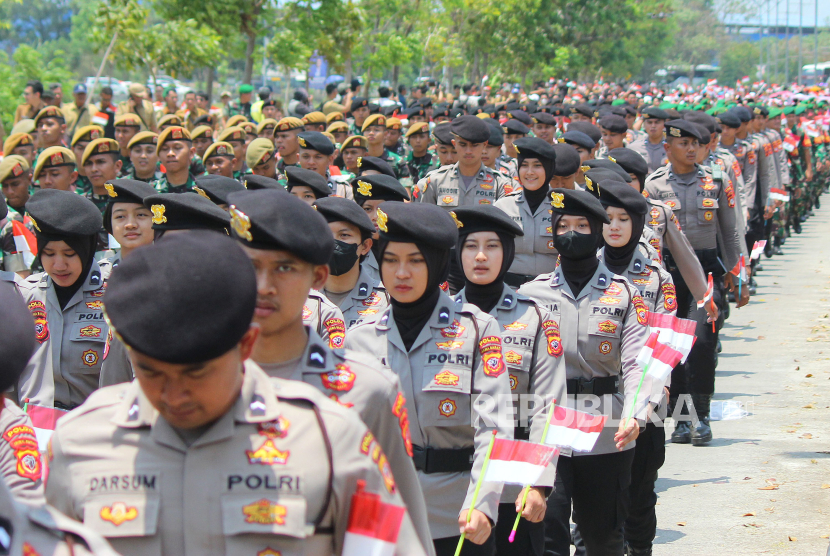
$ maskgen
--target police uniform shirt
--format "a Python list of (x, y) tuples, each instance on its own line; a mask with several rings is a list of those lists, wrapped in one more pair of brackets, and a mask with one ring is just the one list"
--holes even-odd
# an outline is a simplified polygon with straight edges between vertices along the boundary
[(757, 173), (757, 183), (754, 201), (765, 207), (769, 194), (770, 188), (777, 187), (779, 176), (777, 175), (773, 158), (774, 154), (772, 146), (768, 138), (762, 134), (754, 134), (749, 137), (754, 145), (757, 145), (758, 160)]
[[(560, 266), (554, 271), (522, 286), (518, 292), (529, 297), (549, 312), (561, 332), (561, 347), (568, 381), (620, 376), (619, 391), (612, 395), (600, 396), (600, 402), (595, 411), (616, 420), (634, 409), (633, 418), (645, 419), (647, 404), (645, 395), (635, 403), (635, 397), (643, 370), (635, 361), (648, 336), (648, 310), (637, 289), (620, 276), (614, 275), (601, 261), (595, 274), (582, 291), (575, 295), (571, 291)], [(614, 437), (617, 427), (605, 426), (591, 452), (573, 452), (575, 456), (617, 453)], [(531, 438), (541, 438), (540, 427), (544, 428), (544, 417), (540, 412), (531, 424)], [(579, 400), (570, 393), (567, 398), (568, 405), (580, 409)], [(627, 445), (624, 450), (635, 448), (633, 442)], [(645, 392), (651, 391), (644, 383)]]
[(51, 278), (45, 272), (32, 275), (21, 283), (21, 292), (35, 321), (35, 328), (38, 345), (17, 385), (17, 399), (45, 407), (59, 407), (70, 409), (82, 403), (98, 386), (99, 376), (108, 330), (108, 326), (104, 318), (102, 299), (111, 268), (107, 261), (93, 262), (86, 280), (61, 311)]
[(389, 294), (379, 280), (370, 276), (362, 264), (361, 271), (356, 284), (352, 291), (347, 293), (337, 305), (342, 312), (347, 330), (362, 320), (372, 319), (378, 314), (384, 311), (390, 304)]
[(366, 273), (368, 277), (381, 283), (381, 281), (379, 265), (373, 251), (370, 250), (364, 259), (361, 264), (361, 273)]
[(116, 337), (110, 332), (107, 337), (99, 379), (99, 388), (127, 382), (131, 382), (134, 378), (134, 372), (128, 354), (126, 347), (121, 340)]
[(29, 503), (45, 503), (43, 492), (42, 464), (36, 434), (29, 416), (10, 400), (6, 398), (4, 407), (0, 411), (0, 468), (3, 481), (15, 499)]
[(779, 131), (772, 129), (766, 129), (762, 132), (767, 135), (772, 143), (776, 167), (779, 174), (779, 183), (783, 186), (790, 185), (791, 180), (787, 163), (787, 156), (783, 146), (783, 141)]
[(332, 195), (352, 200), (354, 199), (354, 193), (350, 183), (351, 179), (355, 176), (347, 172), (341, 175), (331, 175), (330, 171), (327, 169), (326, 177), (327, 183)]
[[(418, 476), (426, 502), (432, 539), (458, 536), (458, 512), (469, 507), (473, 493), (493, 431), (492, 422), (479, 418), (477, 427), (471, 426), (474, 399), (480, 395), (491, 396), (494, 401), (510, 394), (508, 377), (502, 354), (502, 346), (498, 325), (492, 317), (467, 304), (459, 309), (450, 297), (442, 292), (432, 315), (409, 350), (405, 348), (390, 308), (383, 312), (377, 319), (364, 321), (350, 329), (346, 347), (377, 357), (383, 367), (398, 375), (406, 401), (413, 449), (475, 449), (471, 471), (427, 473), (419, 469)], [(502, 489), (502, 483), (482, 483), (475, 507), (495, 522)], [(513, 426), (497, 421), (499, 437), (513, 438)]]
[(492, 204), (505, 195), (504, 185), (509, 181), (496, 171), (481, 165), (479, 171), (466, 187), (457, 164), (447, 165), (431, 172), (417, 184), (419, 192), (417, 196), (421, 202), (434, 204), (449, 211), (460, 206), (480, 204)]
[(315, 290), (311, 290), (302, 311), (303, 323), (314, 331), (333, 348), (340, 348), (344, 347), (346, 328), (343, 315), (339, 308), (321, 293)]
[(549, 192), (544, 201), (540, 203), (535, 212), (531, 214), (529, 205), (525, 199), (522, 190), (518, 190), (496, 201), (495, 206), (503, 211), (522, 228), (524, 235), (515, 238), (515, 257), (508, 272), (515, 274), (537, 276), (553, 271), (556, 265), (558, 254), (554, 247), (554, 234), (552, 228), (552, 215), (550, 197)]
[(647, 140), (644, 143), (644, 148), (647, 156), (645, 158), (648, 164), (648, 171), (651, 173), (668, 163), (667, 154), (664, 147), (664, 142), (660, 142), (655, 144)]
[(731, 153), (738, 162), (741, 169), (741, 174), (744, 181), (744, 186), (741, 192), (741, 204), (754, 212), (756, 189), (757, 191), (757, 148), (748, 140), (744, 140), (736, 138), (734, 143), (730, 146), (723, 148)]
[(749, 253), (744, 239), (746, 232), (746, 227), (747, 223), (743, 208), (741, 192), (745, 186), (740, 172), (740, 168), (734, 156), (727, 150), (719, 148), (712, 152), (704, 163), (712, 171), (714, 180), (723, 180), (727, 185), (731, 185), (736, 193), (734, 207), (736, 222), (737, 234), (740, 239), (739, 244), (740, 251), (748, 261)]

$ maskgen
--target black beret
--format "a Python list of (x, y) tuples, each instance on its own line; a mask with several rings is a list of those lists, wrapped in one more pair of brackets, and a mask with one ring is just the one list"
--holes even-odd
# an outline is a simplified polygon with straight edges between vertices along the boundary
[(205, 114), (200, 116), (195, 120), (193, 125), (194, 129), (200, 125), (207, 125), (212, 127), (214, 123), (214, 117), (210, 114)]
[(543, 105), (538, 107), (536, 112), (533, 114), (537, 113), (541, 113), (552, 114), (553, 110), (553, 107), (549, 105)]
[(481, 119), (474, 116), (462, 116), (452, 121), (451, 126), (451, 131), (453, 135), (461, 139), (475, 143), (486, 143), (491, 135), (487, 125)]
[(481, 114), (485, 114), (493, 118), (497, 112), (495, 104), (487, 104), (475, 110), (475, 115)]
[(149, 196), (157, 193), (156, 189), (147, 183), (142, 181), (130, 179), (116, 179), (106, 182), (105, 187), (109, 196), (109, 203), (112, 204), (121, 202), (126, 203), (143, 204), (143, 199)]
[(568, 126), (568, 131), (579, 131), (589, 136), (593, 140), (595, 144), (598, 144), (602, 136), (600, 129), (589, 122), (582, 122), (571, 122)]
[(424, 107), (416, 104), (408, 109), (406, 111), (407, 118), (411, 118), (414, 116), (421, 116), (425, 117), (425, 111)]
[(410, 199), (409, 194), (396, 178), (385, 174), (372, 174), (354, 178), (351, 182), (354, 192), (355, 202), (362, 205), (363, 201), (368, 200), (402, 201)]
[(247, 189), (240, 182), (234, 179), (218, 175), (210, 175), (208, 176), (201, 176), (196, 178), (196, 185), (193, 189), (195, 192), (207, 198), (217, 205), (222, 204), (228, 204), (227, 197), (231, 193)]
[(595, 113), (594, 107), (587, 104), (579, 104), (572, 107), (570, 112), (580, 114), (589, 118), (593, 118)]
[(702, 146), (708, 145), (711, 140), (711, 136), (709, 130), (705, 125), (697, 123), (691, 122), (697, 129), (700, 136), (699, 143)]
[(534, 113), (538, 111), (538, 105), (533, 101), (521, 104), (520, 105), (519, 109), (529, 114)]
[(334, 146), (330, 139), (318, 131), (306, 131), (299, 133), (297, 137), (300, 148), (309, 149), (317, 151), (324, 155), (330, 155), (334, 153)]
[(570, 110), (566, 107), (557, 104), (553, 106), (550, 113), (555, 116), (567, 116), (570, 114)]
[(531, 115), (535, 123), (538, 123), (548, 125), (552, 125), (552, 126), (556, 125), (556, 120), (551, 114), (543, 112), (537, 112)]
[(394, 201), (389, 201), (381, 205), (377, 210), (377, 224), (379, 231), (380, 239), (394, 242), (422, 244), (440, 249), (450, 249), (456, 246), (458, 234), (458, 228), (452, 216), (445, 210), (429, 203), (406, 203)]
[(73, 192), (53, 189), (41, 189), (33, 194), (25, 204), (25, 209), (36, 231), (51, 236), (86, 236), (96, 234), (103, 226), (102, 214), (92, 201)]
[(554, 171), (554, 176), (569, 176), (575, 174), (580, 169), (581, 161), (579, 154), (573, 146), (565, 143), (557, 143), (552, 146), (556, 157)]
[(532, 126), (533, 122), (529, 114), (521, 110), (516, 109), (508, 111), (508, 118), (517, 120), (527, 126)]
[(641, 174), (648, 174), (648, 165), (644, 158), (638, 153), (628, 148), (616, 148), (607, 153), (608, 159), (620, 166), (628, 173)]
[(541, 139), (534, 137), (523, 137), (514, 141), (514, 146), (518, 154), (525, 158), (536, 158), (542, 160), (556, 161), (556, 153), (552, 145)]
[(328, 223), (335, 222), (347, 222), (357, 227), (363, 232), (367, 234), (372, 234), (376, 231), (374, 225), (369, 217), (363, 209), (353, 201), (345, 198), (332, 196), (317, 200), (313, 205), (317, 212), (323, 216)]
[(433, 107), (433, 103), (431, 98), (429, 97), (423, 97), (417, 100), (418, 104), (419, 104), (425, 108)]
[(619, 181), (609, 181), (602, 184), (602, 190), (599, 200), (604, 207), (611, 206), (625, 209), (630, 214), (644, 215), (649, 211), (649, 203), (643, 195), (626, 183)]
[(740, 127), (741, 123), (741, 120), (734, 111), (726, 111), (716, 116), (716, 121), (723, 126), (736, 129)]
[(612, 133), (624, 133), (629, 129), (624, 118), (616, 115), (606, 115), (601, 118), (599, 123), (602, 128), (607, 130)]
[(370, 114), (379, 114), (380, 112), (380, 106), (374, 103), (370, 103), (366, 105), (370, 112)]
[(363, 97), (354, 97), (350, 105), (349, 111), (352, 112), (358, 108), (368, 106), (368, 100)]
[(286, 189), (290, 192), (296, 186), (306, 186), (311, 188), (317, 199), (331, 195), (331, 191), (325, 178), (315, 171), (305, 169), (292, 166), (288, 166), (285, 173), (287, 180)]
[(669, 120), (670, 118), (669, 114), (664, 110), (654, 106), (650, 106), (643, 109), (641, 113), (646, 119), (653, 118), (651, 119)]
[(496, 121), (495, 125), (488, 124), (487, 126), (489, 129), (490, 135), (488, 140), (488, 144), (492, 146), (502, 146), (504, 143), (503, 131)]
[(399, 105), (388, 105), (390, 106), (382, 107), (381, 110), (381, 114), (382, 114), (387, 117), (392, 117), (396, 114), (399, 109)]
[(461, 111), (448, 106), (444, 106), (440, 108), (436, 107), (433, 113), (433, 119), (440, 117), (445, 117), (450, 119), (454, 119), (460, 115)]
[(768, 117), (769, 113), (769, 111), (767, 107), (763, 105), (755, 105), (752, 110), (753, 110), (753, 114), (756, 116), (761, 116)]
[(552, 190), (551, 197), (551, 202), (552, 212), (564, 215), (584, 216), (590, 218), (595, 218), (604, 223), (611, 223), (604, 208), (597, 198), (588, 192), (584, 191), (557, 188)]
[(590, 136), (580, 131), (573, 130), (569, 130), (559, 138), (560, 142), (581, 147), (588, 150), (594, 149), (597, 144)]
[[(35, 308), (30, 312), (22, 297), (12, 282), (0, 282), (0, 306), (4, 315), (0, 320), (0, 389), (5, 392), (18, 381), (36, 347), (34, 313), (42, 309)], [(46, 317), (45, 310), (43, 315), (37, 315), (45, 321)]]
[(183, 230), (203, 229), (219, 231), (225, 231), (229, 224), (230, 220), (228, 213), (206, 198), (194, 192), (168, 193), (149, 196), (144, 199), (144, 204), (153, 214), (153, 230)]
[(526, 135), (531, 131), (528, 127), (517, 119), (509, 119), (503, 124), (502, 128), (505, 134), (517, 134)]
[(244, 245), (257, 249), (289, 251), (304, 261), (317, 265), (327, 264), (334, 249), (334, 239), (325, 219), (309, 205), (295, 196), (287, 196), (271, 189), (235, 193), (229, 196), (231, 220), (231, 228), (234, 236)]
[(504, 111), (510, 112), (515, 110), (519, 110), (520, 105), (521, 104), (515, 101), (511, 101), (507, 103), (506, 103), (504, 107)]
[(435, 126), (432, 132), (433, 138), (436, 143), (451, 146), (452, 144), (452, 134), (451, 127), (452, 127), (450, 123), (440, 123)]
[(612, 106), (608, 109), (606, 113), (613, 115), (619, 116), (624, 118), (625, 116), (629, 114), (628, 110), (622, 104), (617, 106)]
[(227, 236), (204, 231), (193, 232), (166, 237), (137, 251), (122, 261), (112, 274), (103, 300), (106, 313), (114, 331), (126, 345), (147, 356), (172, 364), (195, 364), (218, 358), (234, 348), (248, 330), (254, 314), (257, 292), (255, 272), (250, 261), (243, 251)]
[(283, 191), (286, 189), (275, 179), (255, 174), (244, 174), (242, 177), (242, 182), (244, 187), (249, 190), (266, 189), (273, 189)]
[(593, 159), (585, 161), (584, 164), (590, 168), (595, 169), (606, 169), (612, 171), (625, 180), (630, 182), (631, 178), (627, 171), (618, 164), (617, 163), (606, 158), (600, 159)]
[(715, 133), (717, 124), (715, 117), (700, 111), (695, 111), (685, 114), (683, 119), (702, 126), (706, 129), (706, 135)]
[(666, 137), (669, 138), (690, 137), (699, 140), (701, 139), (701, 134), (693, 123), (680, 119), (677, 119), (666, 122)]
[(668, 120), (675, 119), (680, 119), (682, 116), (680, 112), (678, 110), (674, 109), (666, 109), (666, 112), (669, 116)]
[(450, 213), (455, 218), (459, 236), (484, 231), (488, 231), (505, 233), (513, 237), (524, 235), (522, 228), (517, 224), (502, 210), (492, 205), (472, 205), (457, 208)]
[(374, 170), (389, 176), (395, 177), (395, 173), (391, 166), (385, 161), (377, 157), (368, 156), (358, 157), (357, 163), (358, 171), (358, 175), (362, 175), (366, 170)]
[(730, 111), (737, 115), (741, 122), (744, 123), (751, 121), (754, 119), (752, 112), (749, 108), (739, 105), (730, 109)]

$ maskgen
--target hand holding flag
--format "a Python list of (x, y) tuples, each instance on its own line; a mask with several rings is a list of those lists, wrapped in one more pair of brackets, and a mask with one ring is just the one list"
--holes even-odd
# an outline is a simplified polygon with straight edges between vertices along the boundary
[(767, 240), (759, 240), (754, 243), (750, 256), (750, 260), (754, 260), (759, 259), (767, 243)]
[(685, 362), (688, 355), (695, 342), (696, 338), (695, 334), (696, 322), (692, 320), (679, 318), (672, 315), (651, 312), (649, 315), (649, 326), (652, 331), (659, 334), (658, 341), (671, 347), (681, 353), (682, 357), (680, 363)]
[[(707, 303), (711, 303), (713, 311), (715, 307), (713, 299), (713, 278), (711, 272), (708, 275), (708, 282), (707, 289), (704, 296), (703, 300), (697, 302), (697, 308), (703, 308)], [(715, 320), (710, 318), (712, 324), (713, 334), (715, 331)]]
[(342, 551), (343, 556), (394, 556), (399, 532), (405, 512), (405, 508), (382, 502), (379, 495), (365, 491), (365, 481), (359, 480), (357, 484), (357, 489), (352, 498), (348, 523)]

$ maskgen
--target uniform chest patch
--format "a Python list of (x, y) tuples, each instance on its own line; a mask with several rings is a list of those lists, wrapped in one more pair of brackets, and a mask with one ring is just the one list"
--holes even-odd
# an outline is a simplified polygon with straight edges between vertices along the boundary
[(441, 335), (445, 338), (458, 338), (465, 332), (466, 328), (460, 324), (460, 323), (456, 318), (448, 327), (441, 329)]
[(514, 351), (510, 350), (504, 354), (504, 359), (508, 364), (517, 365), (521, 365), (523, 359), (522, 355)]
[(612, 282), (604, 291), (604, 295), (610, 295), (614, 296), (619, 295), (623, 292), (622, 291), (621, 287), (617, 284)]
[(562, 349), (561, 338), (558, 323), (552, 320), (547, 320), (542, 323), (542, 327), (548, 342), (547, 346), (548, 354), (558, 358), (562, 353)]
[(41, 343), (49, 339), (49, 332), (46, 309), (44, 303), (40, 301), (32, 301), (27, 305), (34, 319), (36, 339)]
[(675, 311), (677, 308), (676, 290), (674, 285), (666, 283), (662, 285), (662, 291), (664, 299), (664, 308), (669, 311)]
[(503, 330), (516, 331), (525, 330), (528, 325), (519, 321), (515, 321), (512, 323), (503, 325)]
[(638, 323), (645, 326), (648, 322), (648, 310), (643, 299), (640, 295), (633, 295), (632, 302), (636, 311)]
[(380, 295), (376, 292), (372, 292), (367, 298), (362, 301), (362, 305), (368, 307), (376, 307), (382, 303), (382, 299)]
[(449, 398), (445, 398), (439, 402), (439, 412), (442, 416), (447, 417), (453, 416), (456, 411), (456, 405), (455, 401)]
[(243, 506), (242, 510), (246, 523), (265, 525), (284, 525), (287, 514), (287, 508), (267, 499), (262, 499), (247, 506)]
[(326, 389), (337, 391), (349, 391), (352, 389), (356, 379), (356, 374), (350, 370), (349, 366), (341, 363), (335, 365), (335, 370), (321, 374), (323, 385)]
[(621, 301), (619, 298), (608, 296), (604, 296), (599, 298), (599, 303), (606, 305), (617, 305), (621, 303)]
[(344, 344), (346, 328), (343, 320), (338, 318), (330, 318), (325, 321), (324, 325), (329, 335), (329, 341), (330, 347), (335, 349), (342, 348)]
[(267, 465), (283, 465), (287, 463), (291, 451), (282, 451), (276, 448), (272, 439), (268, 438), (257, 450), (246, 450), (246, 455), (250, 464)]
[(435, 385), (447, 386), (458, 386), (459, 384), (460, 377), (453, 373), (448, 370), (445, 370), (435, 375), (434, 380)]
[(102, 520), (109, 522), (117, 527), (126, 522), (134, 520), (138, 517), (139, 513), (137, 507), (128, 506), (122, 502), (117, 502), (111, 505), (102, 507), (99, 514)]
[(612, 345), (610, 341), (602, 341), (599, 346), (599, 352), (604, 355), (606, 355), (610, 353), (612, 349)]
[(650, 211), (651, 218), (656, 220), (660, 215), (660, 211), (658, 209), (654, 208)]
[(598, 327), (601, 332), (611, 334), (615, 333), (618, 327), (618, 323), (610, 320), (606, 320), (599, 323)]
[(82, 328), (78, 331), (82, 337), (91, 337), (96, 338), (101, 336), (102, 329), (93, 325), (89, 325)]
[(97, 351), (90, 349), (91, 350), (84, 351), (82, 355), (82, 360), (85, 365), (91, 367), (97, 364), (99, 359), (99, 355)]
[(479, 348), (483, 361), (483, 368), (485, 375), (493, 377), (499, 377), (505, 370), (505, 366), (502, 354), (502, 346), (501, 339), (497, 336), (489, 336), (481, 339), (479, 343)]
[(465, 341), (457, 340), (449, 340), (442, 342), (435, 342), (436, 347), (442, 350), (446, 351), (450, 351), (461, 348)]

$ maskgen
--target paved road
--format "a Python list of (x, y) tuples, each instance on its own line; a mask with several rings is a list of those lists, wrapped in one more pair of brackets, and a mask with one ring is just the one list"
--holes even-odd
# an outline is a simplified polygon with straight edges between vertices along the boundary
[(830, 207), (824, 207), (805, 224), (803, 234), (791, 237), (783, 247), (784, 255), (762, 260), (764, 271), (758, 274), (759, 291), (746, 308), (733, 311), (721, 334), (723, 347), (717, 372), (715, 400), (732, 400), (745, 403), (751, 415), (743, 419), (715, 422), (712, 426), (715, 438), (709, 447), (669, 444), (657, 488), (659, 499), (657, 508), (658, 526), (654, 555), (688, 556), (780, 554), (825, 555), (830, 537), (830, 366)]

